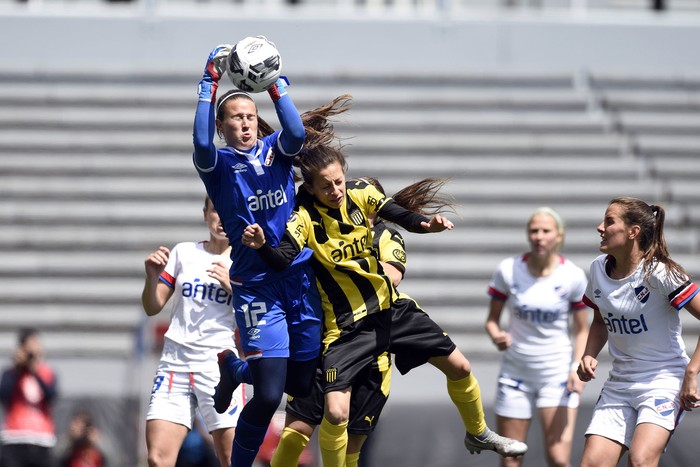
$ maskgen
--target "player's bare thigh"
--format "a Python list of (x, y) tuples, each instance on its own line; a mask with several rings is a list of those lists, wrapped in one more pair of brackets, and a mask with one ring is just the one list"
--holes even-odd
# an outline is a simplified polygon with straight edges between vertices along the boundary
[(636, 428), (633, 436), (628, 455), (630, 460), (630, 465), (641, 466), (658, 466), (660, 458), (671, 434), (668, 430), (660, 426), (650, 423), (640, 423)]
[(616, 467), (620, 459), (626, 450), (625, 446), (613, 440), (597, 435), (589, 435), (586, 439), (582, 459), (579, 467)]
[(153, 419), (146, 422), (146, 440), (148, 452), (148, 462), (150, 467), (171, 467), (175, 466), (179, 450), (189, 430), (186, 426), (179, 424), (163, 420)]
[(540, 419), (543, 431), (544, 442), (547, 453), (548, 465), (553, 466), (566, 465), (570, 465), (570, 457), (572, 446), (577, 412), (577, 408), (569, 408), (565, 406), (557, 407), (544, 407), (539, 409)]

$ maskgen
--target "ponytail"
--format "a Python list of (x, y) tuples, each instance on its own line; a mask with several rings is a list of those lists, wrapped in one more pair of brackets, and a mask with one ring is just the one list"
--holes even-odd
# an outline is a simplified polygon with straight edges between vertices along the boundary
[(636, 198), (626, 197), (618, 197), (610, 201), (609, 205), (616, 204), (623, 207), (622, 220), (628, 225), (636, 225), (640, 227), (639, 246), (643, 253), (644, 267), (644, 277), (648, 278), (659, 263), (664, 265), (671, 274), (680, 279), (687, 279), (688, 275), (684, 269), (670, 257), (664, 235), (665, 211), (663, 207), (656, 205), (649, 205), (643, 201)]

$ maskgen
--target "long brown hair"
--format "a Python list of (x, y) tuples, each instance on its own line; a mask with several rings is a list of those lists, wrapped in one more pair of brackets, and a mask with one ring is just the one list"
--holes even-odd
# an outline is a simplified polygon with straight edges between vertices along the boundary
[[(345, 173), (347, 170), (347, 163), (342, 150), (343, 146), (341, 139), (335, 134), (331, 118), (351, 109), (353, 97), (349, 94), (341, 94), (329, 103), (306, 112), (301, 115), (306, 131), (306, 138), (303, 149), (295, 161), (295, 165), (300, 169), (302, 180), (306, 183), (312, 184), (314, 175), (332, 163), (338, 162)], [(455, 212), (453, 200), (437, 194), (448, 180), (435, 178), (426, 178), (408, 186), (391, 196), (396, 203), (408, 210), (428, 216), (436, 214), (444, 210)], [(366, 181), (372, 184), (386, 195), (383, 188), (376, 178), (370, 177), (362, 177)]]
[(664, 264), (670, 273), (680, 279), (687, 279), (688, 275), (682, 266), (671, 259), (668, 250), (664, 236), (665, 209), (657, 205), (650, 205), (639, 199), (631, 197), (618, 197), (610, 200), (609, 205), (615, 204), (622, 207), (622, 220), (627, 226), (636, 225), (641, 229), (638, 238), (639, 246), (643, 253), (644, 267), (644, 277), (648, 278), (654, 270), (658, 263)]
[[(441, 212), (451, 212), (455, 213), (455, 201), (450, 197), (439, 195), (439, 192), (450, 179), (429, 178), (425, 178), (406, 187), (391, 196), (396, 203), (407, 210), (419, 213), (428, 216), (432, 216)], [(376, 178), (372, 177), (361, 177), (359, 178), (376, 187), (381, 193), (386, 195), (384, 188)]]
[(302, 121), (306, 131), (306, 137), (303, 148), (293, 164), (300, 169), (302, 180), (306, 183), (312, 184), (314, 174), (334, 162), (338, 162), (345, 173), (347, 169), (347, 163), (342, 152), (342, 143), (340, 139), (335, 133), (331, 118), (350, 109), (352, 96), (348, 94), (342, 94), (329, 103), (301, 114)]

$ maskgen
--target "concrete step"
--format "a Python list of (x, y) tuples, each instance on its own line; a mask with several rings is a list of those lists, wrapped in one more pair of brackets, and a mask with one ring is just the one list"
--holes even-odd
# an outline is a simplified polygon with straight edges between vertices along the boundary
[[(430, 177), (449, 177), (457, 173), (466, 177), (508, 179), (515, 178), (526, 179), (566, 177), (570, 178), (623, 179), (636, 179), (646, 174), (648, 162), (630, 157), (617, 157), (612, 165), (610, 155), (580, 154), (556, 154), (521, 156), (505, 154), (473, 154), (458, 156), (391, 153), (380, 155), (362, 154), (349, 160), (349, 177), (356, 174), (415, 179), (416, 175), (425, 173), (428, 161), (430, 168)], [(17, 154), (0, 148), (0, 187), (9, 197), (16, 193), (28, 193), (44, 183), (47, 178), (93, 178), (104, 181), (114, 179), (119, 180), (129, 177), (146, 181), (154, 180), (154, 174), (177, 183), (190, 181), (197, 176), (190, 154), (149, 154), (138, 150), (128, 153), (102, 154), (55, 154), (37, 153)], [(25, 176), (42, 178), (39, 184), (29, 178), (24, 181), (30, 188), (23, 189), (19, 183), (10, 184), (12, 179), (20, 179)]]

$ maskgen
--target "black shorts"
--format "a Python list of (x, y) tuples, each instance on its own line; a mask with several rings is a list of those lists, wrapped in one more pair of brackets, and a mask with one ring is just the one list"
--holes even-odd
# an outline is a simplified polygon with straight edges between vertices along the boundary
[[(391, 375), (391, 358), (389, 354), (384, 354), (369, 365), (358, 375), (352, 387), (351, 400), (348, 427), (348, 433), (358, 435), (368, 435), (374, 430), (389, 395)], [(286, 412), (298, 419), (314, 426), (320, 425), (324, 412), (323, 370), (319, 367), (311, 394), (307, 397), (301, 398), (287, 397)]]
[(377, 312), (363, 318), (342, 330), (338, 338), (328, 345), (323, 358), (325, 377), (324, 391), (329, 392), (342, 390), (353, 385), (354, 381), (364, 368), (384, 352), (395, 354), (396, 368), (403, 374), (425, 363), (432, 357), (446, 356), (452, 353), (456, 346), (443, 330), (421, 309), (415, 301), (405, 296), (398, 298), (389, 310)]

